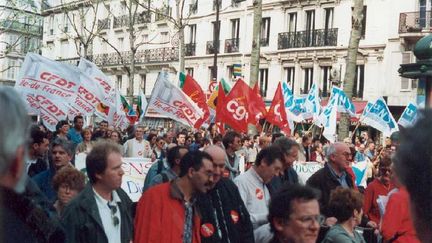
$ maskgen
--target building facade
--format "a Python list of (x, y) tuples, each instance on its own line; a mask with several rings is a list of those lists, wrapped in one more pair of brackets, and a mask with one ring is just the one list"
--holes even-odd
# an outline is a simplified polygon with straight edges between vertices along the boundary
[(21, 65), (27, 52), (34, 52), (39, 53), (42, 39), (42, 18), (40, 14), (41, 6), (37, 1), (11, 0), (0, 0), (0, 85), (14, 86)]
[[(177, 16), (175, 1), (147, 1), (137, 8), (133, 17), (127, 0), (98, 1), (74, 1), (57, 3), (53, 0), (48, 8), (44, 9), (43, 56), (76, 64), (79, 56), (85, 56), (93, 61), (116, 82), (124, 94), (130, 86), (128, 80), (131, 75), (131, 56), (136, 61), (133, 72), (135, 95), (141, 86), (149, 97), (159, 70), (164, 69), (170, 72), (174, 81), (179, 67), (179, 35), (175, 23)], [(328, 97), (332, 82), (339, 81), (344, 77), (347, 52), (351, 29), (353, 0), (263, 0), (261, 35), (261, 57), (258, 83), (263, 96), (268, 100), (272, 99), (279, 81), (288, 81), (296, 95), (306, 94), (314, 82), (318, 84), (323, 97)], [(364, 26), (358, 52), (356, 82), (354, 86), (354, 99), (365, 101), (384, 96), (393, 112), (400, 113), (408, 102), (416, 100), (416, 81), (398, 77), (399, 64), (415, 61), (411, 51), (416, 41), (430, 32), (431, 16), (431, 0), (364, 0)], [(219, 0), (220, 12), (220, 23), (219, 42), (214, 42), (217, 0), (184, 0), (182, 24), (185, 24), (185, 70), (195, 78), (206, 91), (211, 84), (214, 52), (218, 50), (217, 65), (217, 77), (235, 82), (236, 78), (241, 77), (248, 82), (252, 44), (253, 13), (252, 0)], [(96, 34), (89, 42), (83, 42), (81, 36), (89, 37), (90, 31), (86, 34), (76, 27), (84, 24)], [(78, 17), (70, 18), (81, 9), (85, 9), (83, 18)], [(73, 25), (71, 19), (80, 23)]]

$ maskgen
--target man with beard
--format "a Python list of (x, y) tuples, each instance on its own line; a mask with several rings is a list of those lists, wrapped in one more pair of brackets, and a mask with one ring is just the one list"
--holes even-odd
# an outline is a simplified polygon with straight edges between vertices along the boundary
[(196, 206), (196, 197), (201, 193), (205, 193), (209, 191), (213, 183), (213, 167), (212, 158), (207, 153), (199, 151), (193, 151), (186, 154), (182, 159), (180, 163), (180, 173), (178, 178), (170, 182), (164, 183), (150, 188), (143, 194), (138, 203), (137, 212), (135, 219), (135, 232), (134, 243), (145, 243), (143, 242), (162, 243), (168, 242), (175, 243), (193, 243), (200, 242), (200, 231), (206, 234), (210, 234), (214, 233), (215, 228), (200, 226), (200, 218)]
[(118, 145), (109, 141), (99, 141), (95, 145), (90, 153), (86, 156), (86, 168), (90, 183), (84, 189), (77, 197), (68, 204), (64, 210), (62, 220), (65, 226), (67, 232), (68, 242), (83, 243), (128, 243), (132, 241), (133, 233), (132, 202), (126, 193), (121, 189), (122, 177), (125, 174), (122, 168), (121, 149)]
[(210, 231), (201, 231), (201, 237), (202, 242), (210, 242), (253, 243), (254, 239), (252, 224), (250, 220), (250, 216), (241, 198), (237, 186), (229, 179), (222, 177), (225, 166), (225, 152), (220, 146), (212, 145), (204, 150), (213, 158), (214, 177), (212, 187), (209, 192), (198, 197), (198, 206), (202, 215), (201, 225), (202, 229), (206, 227), (215, 229), (212, 234), (206, 234)]

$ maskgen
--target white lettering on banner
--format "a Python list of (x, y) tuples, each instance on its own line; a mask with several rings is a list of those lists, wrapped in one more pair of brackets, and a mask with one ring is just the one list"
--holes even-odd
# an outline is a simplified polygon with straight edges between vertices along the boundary
[(278, 118), (279, 119), (281, 120), (280, 108), (280, 104), (276, 104), (274, 108), (274, 112), (275, 114)]
[(56, 86), (55, 84), (47, 83), (41, 80), (36, 80), (29, 78), (25, 78), (20, 81), (18, 85), (24, 88), (27, 88), (35, 91), (33, 92), (36, 93), (44, 92), (44, 93), (60, 97), (61, 98), (68, 98), (72, 96), (73, 95), (73, 91), (65, 89), (61, 87)]
[[(152, 164), (151, 159), (143, 158), (122, 158), (123, 163), (122, 168), (124, 172), (121, 188), (125, 191), (133, 202), (137, 202), (142, 195), (142, 191), (144, 184), (145, 178)], [(86, 169), (85, 163), (86, 155), (85, 153), (81, 153), (76, 155), (75, 160), (75, 167), (79, 170), (85, 173)]]
[(227, 110), (232, 113), (233, 113), (233, 118), (237, 120), (240, 120), (247, 119), (247, 115), (248, 116), (246, 108), (244, 106), (237, 104), (239, 103), (235, 100), (232, 100), (227, 103)]
[(316, 172), (320, 169), (323, 168), (323, 164), (322, 164), (318, 162), (295, 162), (293, 166), (294, 170), (297, 172), (300, 184), (306, 184), (306, 181)]

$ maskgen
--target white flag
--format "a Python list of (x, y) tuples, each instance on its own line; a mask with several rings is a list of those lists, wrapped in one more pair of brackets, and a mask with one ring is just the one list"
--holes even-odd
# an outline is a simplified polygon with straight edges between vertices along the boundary
[(317, 120), (319, 115), (321, 111), (321, 106), (320, 102), (321, 102), (319, 95), (319, 91), (317, 86), (314, 82), (306, 98), (305, 104), (304, 104), (307, 117), (304, 118), (307, 119), (311, 117), (312, 117), (314, 122)]
[(360, 120), (362, 122), (382, 132), (384, 136), (388, 137), (394, 132), (399, 131), (398, 126), (389, 109), (384, 99), (381, 96), (374, 104), (364, 111)]
[(410, 127), (414, 125), (418, 118), (417, 111), (417, 106), (414, 104), (410, 102), (405, 109), (400, 118), (398, 121), (398, 124), (404, 127)]

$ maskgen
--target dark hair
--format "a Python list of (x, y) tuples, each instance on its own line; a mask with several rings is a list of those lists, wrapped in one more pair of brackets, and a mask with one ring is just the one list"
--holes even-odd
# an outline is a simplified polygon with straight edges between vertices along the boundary
[(285, 161), (283, 159), (284, 157), (282, 152), (279, 147), (272, 145), (261, 149), (256, 158), (255, 165), (258, 166), (265, 160), (265, 163), (268, 165), (272, 165), (278, 158), (281, 162)]
[(152, 142), (150, 141), (154, 138), (152, 137), (157, 137), (157, 134), (151, 133), (147, 136), (147, 141), (150, 142)]
[(64, 125), (69, 125), (68, 121), (64, 120), (62, 120), (58, 122), (56, 126), (56, 131), (57, 131)]
[(215, 144), (219, 142), (223, 141), (222, 137), (223, 136), (219, 134), (215, 136), (215, 138), (214, 136), (212, 140), (213, 144)]
[(100, 124), (105, 123), (108, 125), (108, 121), (104, 120), (102, 120), (101, 122), (100, 120), (99, 127), (100, 125)]
[(76, 116), (75, 116), (73, 120), (74, 124), (78, 122), (78, 119), (83, 119), (83, 116), (79, 115), (78, 115)]
[(281, 137), (284, 137), (284, 134), (280, 133), (274, 133), (273, 135), (272, 133), (272, 138), (271, 142), (274, 143), (275, 140)]
[(410, 199), (413, 203), (413, 207), (415, 214), (418, 218), (416, 225), (424, 233), (424, 227), (432, 225), (432, 186), (427, 186), (432, 180), (432, 155), (431, 151), (432, 137), (432, 128), (431, 124), (432, 120), (432, 110), (427, 110), (419, 112), (418, 119), (414, 126), (405, 130), (400, 133), (400, 146), (399, 146), (394, 159), (395, 169), (401, 183), (405, 185), (410, 195)]
[(288, 219), (293, 212), (292, 203), (297, 200), (301, 201), (306, 202), (313, 200), (319, 200), (320, 196), (320, 192), (312, 187), (295, 184), (284, 184), (275, 194), (272, 198), (269, 205), (269, 211), (268, 218), (272, 230), (274, 233), (275, 229), (273, 223), (273, 218)]
[(186, 132), (182, 131), (180, 132), (176, 135), (177, 139), (180, 135), (185, 135), (186, 138), (188, 136)]
[(363, 206), (363, 197), (361, 193), (353, 189), (347, 188), (338, 187), (332, 191), (330, 195), (330, 198), (328, 207), (330, 211), (332, 216), (333, 216), (337, 219), (338, 223), (342, 223), (346, 221), (352, 217), (355, 209), (360, 212)]
[(91, 185), (97, 182), (96, 174), (100, 174), (104, 172), (107, 166), (107, 160), (108, 156), (112, 153), (116, 153), (121, 154), (121, 149), (119, 145), (109, 140), (98, 140), (94, 145), (91, 151), (86, 158), (86, 166), (87, 174), (89, 178)]
[(307, 135), (303, 135), (302, 139), (302, 143), (303, 143), (309, 140), (310, 138), (311, 140), (311, 136), (310, 136), (306, 134)]
[(75, 189), (79, 192), (83, 190), (85, 186), (85, 175), (81, 172), (71, 166), (64, 166), (58, 171), (57, 172), (53, 178), (53, 187), (55, 191), (58, 191), (59, 187), (63, 184), (67, 184), (71, 189)]
[(175, 146), (169, 149), (168, 148), (167, 155), (167, 161), (171, 168), (173, 168), (175, 165), (175, 160), (177, 159), (181, 159), (180, 156), (180, 150), (183, 149), (187, 149), (185, 150), (189, 151), (187, 147), (185, 146)]
[(61, 138), (56, 138), (51, 144), (51, 152), (54, 147), (58, 146), (62, 147), (69, 156), (73, 156), (74, 152), (73, 144), (69, 141), (65, 139)]
[(230, 131), (226, 133), (222, 140), (222, 142), (226, 150), (229, 146), (229, 144), (233, 143), (236, 137), (242, 138), (240, 137), (242, 136), (238, 133), (234, 131)]
[(293, 147), (295, 147), (299, 148), (299, 144), (295, 141), (286, 137), (279, 137), (274, 141), (273, 145), (279, 147), (281, 151), (285, 154), (290, 154)]
[(179, 177), (181, 177), (185, 176), (188, 172), (190, 168), (192, 168), (196, 171), (197, 171), (202, 167), (204, 158), (205, 159), (209, 159), (212, 163), (213, 161), (212, 157), (207, 153), (197, 150), (199, 151), (190, 151), (181, 159), (180, 166), (180, 172)]
[(45, 138), (46, 140), (47, 138), (47, 134), (41, 130), (40, 129), (39, 127), (32, 127), (30, 132), (31, 134), (31, 144), (41, 144)]

